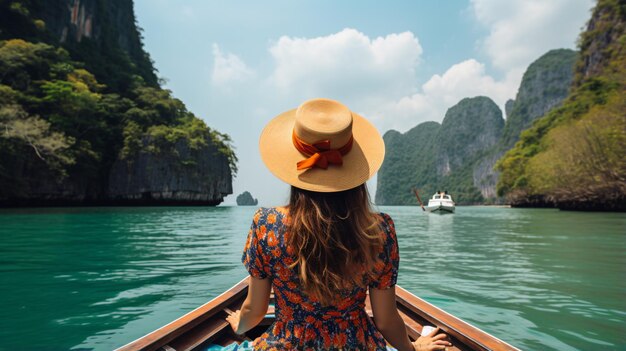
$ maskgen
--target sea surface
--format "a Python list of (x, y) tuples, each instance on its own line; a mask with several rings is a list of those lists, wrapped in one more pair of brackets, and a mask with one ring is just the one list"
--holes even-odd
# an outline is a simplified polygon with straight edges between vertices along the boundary
[[(213, 298), (245, 277), (246, 273), (240, 262), (242, 250), (255, 207), (172, 207), (110, 208), (44, 208), (0, 210), (0, 350), (109, 350), (123, 345), (167, 323)], [(419, 207), (380, 207), (395, 219), (401, 254), (399, 285), (456, 316), (524, 350), (626, 350), (626, 215), (617, 213), (587, 213), (540, 209), (517, 209), (493, 207), (458, 207), (456, 215), (425, 214)]]

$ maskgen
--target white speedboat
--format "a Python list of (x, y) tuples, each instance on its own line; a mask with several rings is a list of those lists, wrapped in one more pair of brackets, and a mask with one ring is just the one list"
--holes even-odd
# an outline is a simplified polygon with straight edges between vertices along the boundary
[(430, 212), (447, 213), (455, 213), (455, 204), (450, 195), (445, 192), (436, 192), (429, 201), (427, 206), (425, 206), (426, 211)]

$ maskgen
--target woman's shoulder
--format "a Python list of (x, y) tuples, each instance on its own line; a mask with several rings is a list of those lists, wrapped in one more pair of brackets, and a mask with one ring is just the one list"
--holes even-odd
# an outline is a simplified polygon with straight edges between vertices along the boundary
[(395, 224), (391, 216), (386, 213), (382, 212), (380, 212), (376, 214), (379, 221), (379, 226), (382, 230), (382, 235), (388, 239), (396, 237), (395, 236)]
[(394, 222), (390, 215), (386, 213), (382, 212), (377, 212), (376, 215), (378, 219), (381, 224), (390, 226), (394, 226)]
[(284, 222), (288, 212), (286, 207), (262, 207), (258, 208), (254, 215), (253, 220), (255, 225), (269, 225), (280, 224)]

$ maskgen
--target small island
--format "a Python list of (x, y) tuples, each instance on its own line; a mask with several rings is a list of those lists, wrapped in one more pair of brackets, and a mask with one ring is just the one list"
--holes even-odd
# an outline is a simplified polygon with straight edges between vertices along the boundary
[(256, 206), (258, 203), (258, 199), (252, 197), (252, 196), (248, 191), (244, 191), (243, 193), (237, 196), (236, 201), (238, 206)]

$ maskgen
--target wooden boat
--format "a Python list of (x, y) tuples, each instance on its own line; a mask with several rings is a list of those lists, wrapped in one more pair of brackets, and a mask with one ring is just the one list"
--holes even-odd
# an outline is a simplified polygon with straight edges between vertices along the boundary
[(426, 211), (436, 213), (455, 213), (455, 204), (450, 195), (446, 192), (436, 192), (429, 201), (427, 206), (425, 207)]
[[(211, 344), (227, 345), (245, 340), (252, 340), (261, 335), (274, 321), (274, 308), (271, 304), (267, 314), (262, 322), (243, 336), (239, 336), (234, 333), (226, 319), (229, 311), (239, 310), (247, 294), (249, 277), (240, 282), (224, 293), (209, 302), (174, 321), (116, 350), (121, 351), (152, 350), (165, 351), (204, 350)], [(409, 336), (413, 340), (419, 337), (423, 326), (428, 325), (437, 326), (448, 335), (453, 346), (447, 348), (448, 351), (487, 350), (520, 350), (497, 338), (455, 317), (419, 298), (400, 287), (396, 285), (396, 299), (399, 312), (405, 323)], [(371, 311), (368, 297), (366, 308), (371, 317)]]

